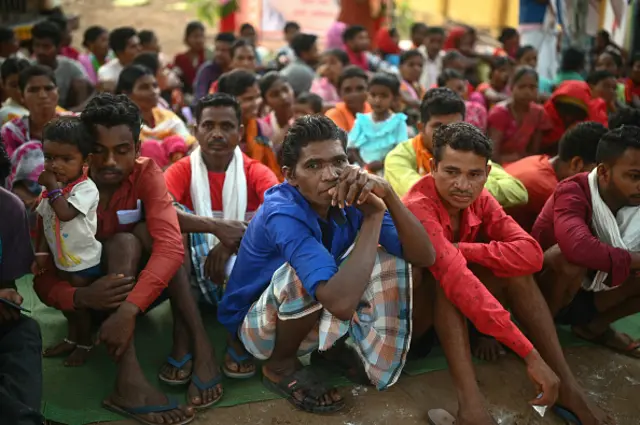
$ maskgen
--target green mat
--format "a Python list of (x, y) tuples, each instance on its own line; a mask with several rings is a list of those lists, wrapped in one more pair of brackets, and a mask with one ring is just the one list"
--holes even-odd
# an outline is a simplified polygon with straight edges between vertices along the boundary
[[(43, 413), (47, 419), (69, 425), (82, 425), (95, 422), (123, 419), (121, 417), (101, 408), (101, 402), (111, 391), (115, 377), (116, 368), (107, 356), (105, 347), (96, 347), (86, 365), (78, 368), (67, 368), (62, 365), (63, 358), (43, 359), (44, 380)], [(168, 394), (184, 401), (185, 387), (172, 387), (162, 384), (157, 378), (158, 369), (171, 349), (172, 323), (169, 303), (164, 303), (139, 320), (136, 329), (136, 347), (139, 360), (148, 379)], [(61, 313), (42, 304), (33, 291), (31, 277), (25, 277), (18, 282), (19, 291), (24, 298), (24, 306), (32, 311), (32, 315), (40, 324), (45, 348), (59, 341), (66, 335), (66, 321)], [(224, 397), (218, 406), (223, 407), (278, 398), (264, 388), (258, 376), (251, 379), (242, 381), (226, 379), (224, 383)], [(448, 368), (443, 352), (438, 348), (426, 358), (409, 362), (403, 371), (410, 376)], [(225, 346), (225, 331), (215, 320), (215, 315), (206, 311), (203, 315), (208, 333), (218, 350), (218, 358), (222, 358), (222, 352)], [(616, 328), (635, 337), (640, 337), (640, 314), (616, 323)], [(577, 339), (566, 329), (559, 329), (560, 340), (564, 346), (586, 345), (584, 341)], [(331, 374), (331, 382), (336, 385), (347, 385), (348, 380)]]

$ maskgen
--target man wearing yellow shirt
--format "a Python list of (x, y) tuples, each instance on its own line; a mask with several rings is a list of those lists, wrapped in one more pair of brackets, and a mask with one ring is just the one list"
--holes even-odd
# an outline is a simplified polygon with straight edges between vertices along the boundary
[[(399, 144), (386, 156), (384, 166), (384, 175), (398, 195), (402, 196), (424, 175), (430, 173), (430, 161), (432, 157), (432, 136), (435, 129), (442, 125), (460, 122), (464, 120), (466, 110), (464, 101), (454, 92), (447, 88), (435, 88), (428, 91), (424, 97), (420, 109), (422, 131), (414, 138)], [(510, 207), (527, 203), (528, 198), (526, 189), (522, 183), (503, 170), (498, 164), (493, 163), (485, 187), (498, 201), (504, 207)]]

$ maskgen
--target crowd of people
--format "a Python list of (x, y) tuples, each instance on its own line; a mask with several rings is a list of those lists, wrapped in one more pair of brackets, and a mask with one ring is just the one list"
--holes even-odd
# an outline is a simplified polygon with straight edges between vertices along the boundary
[[(117, 366), (114, 389), (102, 406), (146, 424), (185, 424), (223, 398), (224, 379), (249, 379), (261, 369), (264, 385), (305, 412), (324, 413), (341, 409), (346, 402), (314, 367), (331, 363), (351, 380), (383, 390), (396, 383), (408, 358), (426, 357), (437, 343), (443, 347), (458, 396), (457, 424), (494, 425), (475, 377), (472, 357), (495, 362), (509, 350), (522, 359), (535, 389), (532, 404), (551, 407), (559, 416), (588, 425), (615, 424), (614, 419), (589, 399), (565, 360), (554, 324), (567, 324), (578, 337), (640, 359), (640, 342), (615, 330), (610, 324), (640, 310), (640, 165), (640, 57), (630, 57), (601, 33), (593, 51), (565, 48), (558, 72), (551, 79), (538, 75), (536, 47), (520, 44), (518, 31), (507, 27), (499, 37), (504, 47), (487, 56), (476, 53), (476, 31), (469, 27), (444, 28), (415, 24), (411, 30), (412, 50), (401, 50), (397, 30), (383, 27), (376, 35), (359, 26), (347, 26), (321, 50), (318, 38), (291, 21), (283, 28), (287, 44), (270, 57), (260, 47), (255, 28), (245, 23), (238, 34), (219, 33), (210, 47), (202, 23), (190, 22), (183, 33), (186, 50), (168, 61), (154, 32), (126, 27), (109, 30), (95, 25), (84, 32), (82, 53), (72, 46), (72, 34), (61, 16), (34, 25), (30, 52), (19, 51), (13, 31), (0, 27), (0, 74), (2, 85), (0, 169), (0, 409), (11, 424), (40, 424), (41, 357), (63, 357), (66, 367), (91, 366), (90, 355), (95, 343), (102, 343)], [(157, 375), (162, 382), (186, 387), (188, 406), (169, 399), (143, 376), (133, 343), (137, 317), (169, 299), (173, 318), (173, 345)], [(22, 314), (15, 281), (33, 272), (34, 290), (43, 303), (62, 312), (69, 323), (67, 337), (44, 351), (36, 321)], [(216, 359), (198, 306), (214, 305), (228, 341), (223, 359)], [(454, 418), (437, 408), (428, 413), (432, 424), (443, 425)], [(299, 357), (310, 354), (311, 366), (301, 364)]]

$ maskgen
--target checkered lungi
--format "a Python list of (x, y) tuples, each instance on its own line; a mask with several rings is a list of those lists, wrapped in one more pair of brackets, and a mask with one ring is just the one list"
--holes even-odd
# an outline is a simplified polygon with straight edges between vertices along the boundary
[[(311, 332), (299, 347), (298, 356), (302, 356), (316, 350), (327, 351), (342, 337), (348, 333), (371, 381), (381, 391), (392, 385), (397, 381), (404, 365), (411, 340), (412, 298), (411, 266), (403, 260), (387, 253), (379, 248), (369, 284), (351, 321), (341, 321), (330, 314), (327, 310), (323, 310), (318, 327)], [(287, 262), (274, 273), (270, 285), (250, 309), (239, 330), (239, 336), (248, 352), (258, 359), (269, 359), (275, 346), (277, 320), (295, 320), (323, 309), (322, 305), (307, 294), (293, 268)]]

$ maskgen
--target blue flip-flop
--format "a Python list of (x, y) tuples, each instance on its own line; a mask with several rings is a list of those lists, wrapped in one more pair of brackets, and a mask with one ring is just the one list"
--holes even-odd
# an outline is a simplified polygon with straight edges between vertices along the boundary
[[(254, 370), (250, 372), (241, 373), (232, 371), (227, 368), (225, 363), (222, 368), (224, 374), (228, 377), (234, 379), (248, 379), (254, 376), (256, 372), (256, 368), (254, 366)], [(230, 346), (227, 347), (227, 352), (234, 362), (240, 366), (243, 364), (241, 363), (254, 359), (251, 355), (247, 353), (240, 355)]]
[[(157, 422), (149, 422), (139, 416), (151, 413), (161, 413), (177, 409), (180, 405), (176, 399), (169, 398), (167, 404), (163, 405), (144, 406), (138, 407), (128, 408), (115, 405), (109, 399), (102, 401), (102, 406), (106, 409), (123, 416), (134, 420), (145, 425), (157, 425)], [(174, 423), (171, 425), (185, 425), (191, 422), (195, 419), (195, 415), (180, 422)]]
[[(170, 365), (174, 367), (178, 370), (182, 369), (188, 361), (192, 360), (192, 354), (188, 353), (179, 361), (170, 356), (167, 357), (166, 362)], [(173, 380), (166, 377), (161, 373), (159, 373), (157, 378), (169, 385), (174, 385), (174, 386), (187, 384), (191, 381), (192, 377), (192, 373), (183, 379), (179, 379)]]
[(582, 423), (578, 417), (574, 413), (567, 409), (563, 407), (558, 405), (554, 405), (551, 409), (557, 416), (564, 420), (567, 424), (574, 425), (582, 425)]
[[(191, 381), (201, 393), (210, 389), (218, 385), (222, 381), (223, 375), (220, 373), (215, 377), (208, 382), (204, 382), (194, 374)], [(205, 404), (197, 405), (190, 404), (190, 406), (197, 410), (205, 409), (217, 403), (221, 400), (224, 391), (221, 391), (218, 397), (210, 402)]]

